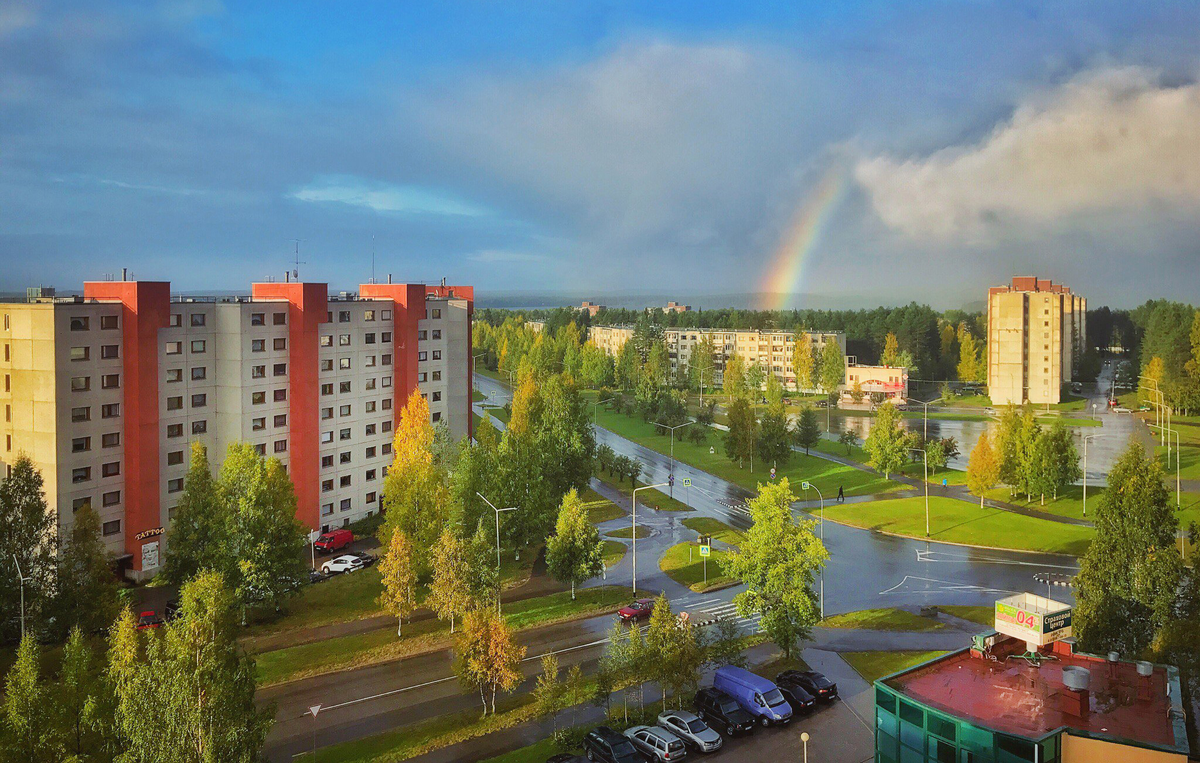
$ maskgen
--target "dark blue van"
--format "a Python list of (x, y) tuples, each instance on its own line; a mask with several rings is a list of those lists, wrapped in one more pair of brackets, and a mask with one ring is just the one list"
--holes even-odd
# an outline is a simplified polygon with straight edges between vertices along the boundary
[(788, 724), (792, 718), (792, 709), (775, 684), (769, 680), (741, 668), (726, 665), (718, 669), (714, 678), (714, 688), (731, 697), (744, 709), (764, 726)]

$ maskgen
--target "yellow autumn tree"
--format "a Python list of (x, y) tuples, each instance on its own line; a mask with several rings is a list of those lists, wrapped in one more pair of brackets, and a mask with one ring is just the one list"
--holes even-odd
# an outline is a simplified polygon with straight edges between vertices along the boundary
[(386, 545), (395, 530), (403, 531), (412, 543), (414, 560), (419, 571), (428, 565), (429, 552), (449, 518), (450, 493), (447, 473), (435, 462), (433, 451), (435, 436), (426, 399), (415, 388), (401, 412), (393, 443), (393, 459), (383, 488), (382, 505), (386, 513), (386, 521), (379, 536)]
[(390, 539), (386, 553), (380, 562), (379, 567), (383, 589), (379, 598), (379, 602), (385, 611), (398, 618), (397, 636), (400, 637), (403, 619), (411, 615), (416, 605), (415, 592), (417, 581), (416, 569), (414, 565), (412, 545), (407, 535), (401, 531), (394, 531)]
[(511, 630), (492, 607), (476, 608), (466, 616), (464, 630), (456, 647), (453, 668), (462, 686), (479, 690), (485, 716), (489, 710), (495, 715), (495, 702), (498, 691), (510, 692), (518, 686), (522, 678), (520, 664), (527, 649), (514, 643)]

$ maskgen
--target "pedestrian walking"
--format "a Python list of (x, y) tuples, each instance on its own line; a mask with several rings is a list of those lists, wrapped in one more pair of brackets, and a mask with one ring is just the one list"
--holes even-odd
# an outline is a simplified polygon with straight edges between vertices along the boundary
[(837, 498), (837, 502), (840, 503), (844, 502), (844, 491), (843, 486), (839, 485), (839, 488)]

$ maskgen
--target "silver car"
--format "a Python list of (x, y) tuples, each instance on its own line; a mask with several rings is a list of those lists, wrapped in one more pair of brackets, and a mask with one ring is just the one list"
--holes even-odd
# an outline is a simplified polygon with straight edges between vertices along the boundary
[(721, 735), (707, 725), (704, 721), (694, 714), (688, 711), (678, 710), (670, 710), (660, 714), (657, 719), (659, 725), (682, 740), (688, 746), (705, 753), (714, 752), (722, 747), (723, 739)]
[(662, 763), (669, 763), (685, 759), (687, 754), (684, 742), (667, 730), (656, 726), (637, 725), (627, 729), (624, 733), (631, 741), (637, 750), (650, 759)]

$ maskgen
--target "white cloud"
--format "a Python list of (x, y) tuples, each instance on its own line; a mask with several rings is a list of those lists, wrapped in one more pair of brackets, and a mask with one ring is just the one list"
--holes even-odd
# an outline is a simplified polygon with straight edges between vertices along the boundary
[(468, 256), (469, 260), (481, 263), (520, 263), (545, 261), (546, 257), (534, 253), (503, 250), (489, 249), (479, 251)]
[(5, 37), (22, 29), (32, 26), (36, 20), (36, 15), (31, 8), (19, 2), (7, 2), (0, 5), (0, 38)]
[(1139, 68), (1121, 68), (1088, 73), (1020, 106), (1007, 123), (998, 126), (988, 137), (976, 145), (951, 147), (925, 157), (904, 159), (882, 156), (861, 159), (854, 172), (884, 223), (917, 238), (983, 240), (998, 238), (1009, 225), (1069, 228), (1071, 216), (1112, 213), (1137, 213), (1148, 208), (1200, 206), (1200, 83), (1163, 86), (1153, 72)]
[(381, 213), (392, 213), (465, 217), (477, 217), (489, 215), (487, 210), (458, 198), (451, 194), (416, 186), (395, 185), (383, 182), (350, 176), (321, 176), (305, 186), (290, 193), (290, 197), (300, 201), (316, 203), (336, 203), (362, 207)]

